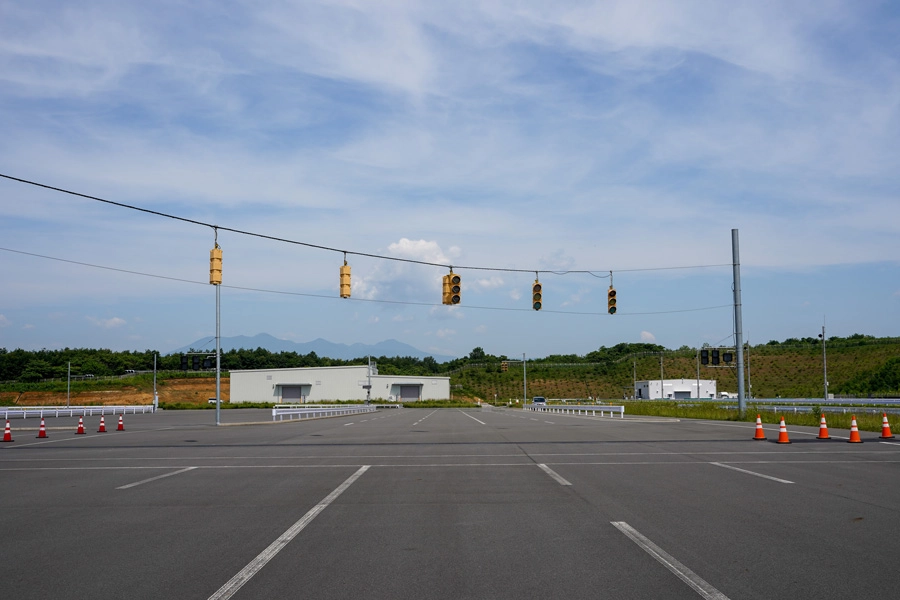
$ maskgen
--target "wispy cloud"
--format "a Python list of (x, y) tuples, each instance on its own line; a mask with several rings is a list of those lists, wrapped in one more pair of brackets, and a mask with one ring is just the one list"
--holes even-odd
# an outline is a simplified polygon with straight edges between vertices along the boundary
[(96, 326), (105, 329), (117, 328), (126, 325), (126, 321), (123, 319), (118, 317), (114, 317), (106, 319), (102, 319), (89, 316), (85, 317), (87, 321)]

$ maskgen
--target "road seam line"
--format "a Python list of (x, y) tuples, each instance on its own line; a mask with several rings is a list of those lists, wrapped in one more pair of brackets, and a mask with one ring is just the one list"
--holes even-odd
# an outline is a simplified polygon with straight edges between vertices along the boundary
[(557, 481), (560, 485), (571, 486), (572, 484), (557, 473), (545, 464), (540, 464), (540, 463), (536, 465), (540, 468), (552, 478)]
[(360, 468), (318, 504), (310, 510), (300, 519), (264, 550), (246, 566), (209, 598), (209, 600), (225, 600), (232, 597), (236, 592), (260, 570), (292, 540), (320, 513), (337, 498), (365, 472), (369, 469), (369, 465), (365, 465)]
[(118, 487), (116, 489), (122, 490), (131, 488), (147, 483), (182, 473), (193, 470), (199, 468), (195, 466), (185, 468), (172, 472), (164, 474), (140, 481)]
[(688, 568), (625, 522), (610, 522), (619, 530), (689, 586), (701, 596), (708, 600), (730, 600), (723, 594)]
[(794, 482), (778, 478), (772, 476), (766, 475), (743, 469), (726, 464), (721, 463), (717, 462), (710, 462), (709, 464), (729, 469), (759, 477), (782, 483), (793, 484)]

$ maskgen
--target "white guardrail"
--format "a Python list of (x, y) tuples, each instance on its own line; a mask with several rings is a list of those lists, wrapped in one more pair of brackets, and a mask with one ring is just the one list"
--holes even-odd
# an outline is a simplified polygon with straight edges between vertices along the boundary
[(39, 418), (62, 417), (127, 414), (141, 414), (154, 412), (154, 405), (132, 405), (130, 406), (81, 406), (59, 407), (0, 407), (0, 418), (4, 419), (17, 418)]
[(577, 407), (551, 406), (541, 406), (529, 405), (525, 407), (533, 411), (549, 413), (567, 414), (591, 416), (597, 416), (597, 412), (602, 418), (607, 411), (610, 417), (614, 417), (614, 413), (619, 413), (620, 418), (624, 418), (625, 406), (581, 406)]
[(276, 407), (272, 409), (272, 417), (273, 421), (278, 421), (298, 419), (318, 418), (336, 416), (346, 416), (350, 415), (376, 412), (377, 408), (371, 405), (367, 406), (298, 406), (288, 406)]

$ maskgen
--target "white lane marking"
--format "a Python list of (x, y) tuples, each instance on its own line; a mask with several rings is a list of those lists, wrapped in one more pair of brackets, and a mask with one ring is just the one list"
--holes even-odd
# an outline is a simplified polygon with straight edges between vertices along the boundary
[(486, 423), (481, 421), (465, 412), (459, 409), (456, 409), (460, 412), (466, 416), (470, 418), (483, 425), (486, 425)]
[(538, 421), (538, 419), (534, 418), (530, 418), (530, 420), (534, 421)]
[(883, 441), (879, 443), (890, 445), (900, 445), (900, 443), (892, 442), (885, 442)]
[(182, 473), (196, 469), (198, 468), (195, 466), (189, 467), (172, 472), (164, 474), (154, 477), (129, 484), (118, 487), (116, 489), (122, 490), (131, 488), (147, 483)]
[(565, 486), (569, 486), (573, 485), (545, 464), (538, 464), (537, 466), (540, 468), (561, 485)]
[(311, 522), (321, 512), (339, 496), (368, 469), (368, 464), (361, 467), (323, 500), (309, 511), (230, 580), (211, 596), (208, 600), (224, 600), (230, 598)]
[(711, 600), (729, 600), (727, 597), (692, 571), (625, 522), (610, 522), (618, 529), (664, 566), (682, 580), (702, 597)]
[(739, 468), (726, 464), (715, 462), (710, 462), (709, 464), (729, 469), (759, 477), (777, 482), (789, 484), (793, 484), (794, 482), (770, 476)]
[(550, 424), (555, 424), (555, 422), (545, 421), (543, 422)]
[(348, 423), (345, 423), (344, 426), (349, 426), (355, 424), (352, 422)]

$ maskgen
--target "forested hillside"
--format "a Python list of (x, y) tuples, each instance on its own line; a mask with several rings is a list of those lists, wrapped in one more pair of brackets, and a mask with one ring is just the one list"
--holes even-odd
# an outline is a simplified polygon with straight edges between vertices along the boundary
[[(552, 398), (620, 398), (631, 393), (633, 380), (684, 378), (695, 379), (698, 375), (698, 349), (686, 347), (671, 351), (655, 344), (623, 344), (602, 348), (584, 355), (553, 355), (526, 362), (527, 396), (541, 395)], [(380, 374), (417, 375), (450, 375), (453, 396), (502, 401), (524, 397), (522, 359), (489, 354), (477, 347), (466, 357), (440, 364), (431, 358), (383, 357), (375, 358)], [(0, 380), (7, 389), (51, 379), (65, 380), (70, 365), (74, 380), (89, 374), (96, 378), (125, 375), (129, 371), (152, 371), (155, 352), (115, 352), (103, 349), (73, 349), (32, 351), (0, 349)], [(822, 341), (816, 338), (805, 338), (745, 347), (747, 392), (758, 398), (789, 397), (820, 397), (823, 392), (823, 364)], [(829, 392), (837, 395), (876, 396), (900, 395), (900, 338), (877, 338), (857, 334), (846, 338), (830, 337), (826, 343)], [(261, 348), (254, 350), (232, 350), (222, 354), (222, 370), (366, 364), (366, 357), (347, 361), (290, 352), (273, 353)], [(718, 367), (699, 366), (699, 378), (717, 380), (719, 391), (736, 391), (736, 369), (723, 364)], [(164, 377), (181, 375), (181, 355), (170, 355), (158, 357), (157, 368)]]

